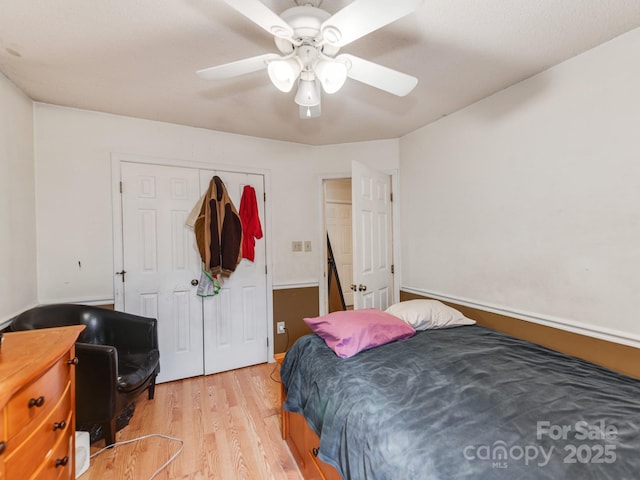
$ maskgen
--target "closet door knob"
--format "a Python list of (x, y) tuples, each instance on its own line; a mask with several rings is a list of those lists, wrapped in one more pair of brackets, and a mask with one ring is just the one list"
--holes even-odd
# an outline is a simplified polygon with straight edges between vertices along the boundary
[(366, 291), (367, 290), (367, 286), (362, 284), (361, 283), (358, 287), (358, 290), (362, 292)]
[(356, 290), (357, 292), (357, 285), (353, 284), (350, 285), (351, 290), (355, 292)]
[(192, 279), (191, 281), (191, 285), (193, 286), (197, 286), (199, 283), (200, 282), (196, 279)]

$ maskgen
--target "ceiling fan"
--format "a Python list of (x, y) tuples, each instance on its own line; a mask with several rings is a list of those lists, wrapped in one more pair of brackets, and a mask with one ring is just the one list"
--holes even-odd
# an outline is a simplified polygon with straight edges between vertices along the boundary
[(280, 54), (268, 53), (200, 70), (196, 72), (202, 79), (213, 80), (226, 79), (266, 69), (273, 84), (282, 92), (289, 92), (297, 85), (295, 101), (299, 106), (300, 118), (312, 118), (320, 115), (321, 89), (328, 94), (338, 92), (348, 77), (395, 95), (404, 96), (413, 90), (418, 80), (414, 77), (346, 53), (338, 54), (340, 48), (417, 10), (425, 0), (355, 0), (333, 15), (319, 8), (323, 0), (295, 0), (296, 5), (277, 15), (259, 0), (223, 0), (229, 5), (273, 35)]

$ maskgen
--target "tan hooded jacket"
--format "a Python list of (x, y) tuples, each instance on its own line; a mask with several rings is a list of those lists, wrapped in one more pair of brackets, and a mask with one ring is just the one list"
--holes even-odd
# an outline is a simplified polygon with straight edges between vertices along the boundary
[(242, 257), (242, 226), (240, 218), (236, 209), (232, 202), (220, 177), (214, 176), (211, 181), (207, 192), (203, 195), (199, 212), (194, 224), (194, 230), (198, 249), (204, 264), (204, 269), (212, 275), (220, 274), (227, 276), (234, 272)]

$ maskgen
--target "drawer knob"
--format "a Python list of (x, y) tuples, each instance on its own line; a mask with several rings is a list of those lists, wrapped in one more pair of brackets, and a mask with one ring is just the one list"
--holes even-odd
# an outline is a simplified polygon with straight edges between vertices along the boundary
[(65, 466), (68, 464), (69, 458), (68, 456), (64, 456), (63, 458), (57, 459), (55, 461), (55, 467)]
[(6, 443), (5, 441), (1, 441), (0, 444), (0, 455), (2, 455), (6, 449)]
[(28, 403), (28, 407), (30, 408), (34, 407), (38, 407), (38, 408), (43, 406), (45, 402), (45, 396), (41, 396), (37, 398), (31, 398)]
[(74, 366), (78, 365), (79, 361), (77, 357), (74, 357), (74, 358), (67, 361), (67, 364), (70, 365), (74, 365)]
[(312, 453), (314, 457), (317, 457), (319, 452), (319, 449), (317, 448), (312, 448)]
[(67, 421), (63, 420), (60, 422), (54, 422), (53, 426), (53, 430), (55, 431), (59, 429), (61, 430), (65, 428), (66, 426), (66, 422)]

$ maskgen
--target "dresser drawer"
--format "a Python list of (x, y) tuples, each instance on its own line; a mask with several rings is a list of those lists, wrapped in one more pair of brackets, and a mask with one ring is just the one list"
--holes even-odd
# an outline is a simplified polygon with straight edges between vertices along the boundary
[(4, 410), (0, 408), (0, 480), (5, 480), (4, 466), (4, 462), (3, 460), (7, 445), (5, 434), (4, 425)]
[[(1, 460), (3, 454), (6, 450), (6, 441), (7, 439), (5, 434), (4, 423), (4, 409), (0, 409), (0, 458)], [(0, 479), (2, 478), (1, 475), (2, 470), (0, 468)]]
[(75, 434), (74, 430), (68, 425), (55, 445), (53, 451), (45, 458), (41, 467), (32, 478), (34, 480), (55, 480), (63, 478), (66, 479), (73, 479), (75, 470), (74, 466), (75, 458), (73, 449)]
[(9, 442), (6, 454), (5, 467), (8, 478), (27, 479), (38, 469), (40, 463), (34, 462), (34, 458), (44, 458), (52, 449), (59, 439), (65, 435), (72, 420), (71, 387), (69, 383), (60, 401), (46, 418), (31, 431), (26, 442)]
[(23, 388), (9, 400), (5, 409), (6, 421), (6, 435), (8, 442), (21, 431), (30, 431), (49, 414), (58, 402), (69, 383), (70, 376), (69, 355), (65, 355), (55, 364), (41, 376)]

